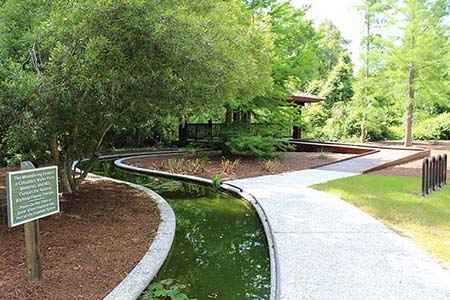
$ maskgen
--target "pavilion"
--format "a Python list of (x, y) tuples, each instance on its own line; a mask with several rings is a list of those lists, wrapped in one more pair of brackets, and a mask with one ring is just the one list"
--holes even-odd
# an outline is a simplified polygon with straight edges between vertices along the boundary
[[(325, 100), (325, 98), (315, 95), (307, 93), (300, 92), (298, 93), (293, 93), (288, 101), (292, 102), (298, 105), (303, 106), (307, 103), (317, 103)], [(295, 139), (301, 139), (301, 127), (297, 126), (293, 126), (293, 131), (292, 138)]]
[[(213, 123), (211, 119), (207, 123), (188, 123), (184, 121), (179, 125), (179, 145), (186, 145), (186, 143), (190, 141), (203, 142), (210, 142), (219, 138), (221, 130), (225, 124)], [(325, 100), (325, 98), (316, 95), (300, 92), (298, 93), (293, 93), (286, 101), (293, 103), (300, 106), (304, 106), (307, 103), (317, 103)], [(239, 109), (233, 110), (227, 108), (226, 117), (227, 122), (232, 123), (251, 123), (252, 116), (252, 112), (244, 111)], [(301, 126), (293, 126), (292, 135), (292, 139), (301, 139)]]

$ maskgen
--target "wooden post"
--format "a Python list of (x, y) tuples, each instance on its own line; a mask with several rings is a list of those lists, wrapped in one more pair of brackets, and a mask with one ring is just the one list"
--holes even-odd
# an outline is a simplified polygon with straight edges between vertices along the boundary
[[(299, 126), (293, 126), (293, 131), (292, 138), (295, 139), (301, 139), (301, 127)], [(300, 104), (301, 106), (302, 108), (304, 105), (304, 103)], [(301, 111), (300, 109), (299, 114), (301, 117)]]
[[(42, 279), (42, 271), (40, 257), (40, 240), (39, 221), (35, 220), (24, 224), (25, 238), (26, 255), (27, 275), (27, 281), (32, 282), (38, 281)], [(21, 163), (21, 170), (33, 169), (35, 168), (32, 163), (27, 161)]]
[(213, 124), (211, 119), (209, 120), (208, 121), (208, 140), (211, 141), (213, 140)]

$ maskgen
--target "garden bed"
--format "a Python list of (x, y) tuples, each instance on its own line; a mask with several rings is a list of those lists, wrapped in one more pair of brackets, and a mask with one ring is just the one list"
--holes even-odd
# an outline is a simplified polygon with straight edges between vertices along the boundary
[(354, 156), (355, 155), (324, 152), (311, 153), (309, 152), (292, 152), (284, 153), (277, 158), (271, 159), (257, 159), (253, 157), (241, 155), (226, 159), (218, 152), (211, 153), (182, 154), (159, 156), (149, 156), (132, 158), (125, 161), (128, 164), (139, 167), (177, 173), (188, 174), (210, 179), (219, 174), (222, 180), (230, 180), (260, 176), (307, 169), (334, 162)]
[[(26, 274), (23, 226), (12, 228), (0, 224), (0, 299), (101, 299), (120, 283), (147, 251), (156, 233), (160, 220), (159, 212), (156, 204), (144, 193), (124, 185), (104, 180), (90, 178), (84, 182), (79, 191), (61, 200), (61, 213), (40, 220), (41, 236), (41, 256), (44, 279), (38, 283), (31, 284), (26, 281)], [(0, 173), (0, 201), (4, 201), (5, 193), (4, 168)]]

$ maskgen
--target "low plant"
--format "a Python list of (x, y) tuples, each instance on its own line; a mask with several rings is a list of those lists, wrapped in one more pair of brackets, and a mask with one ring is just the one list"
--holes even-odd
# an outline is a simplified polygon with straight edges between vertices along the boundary
[(238, 159), (232, 161), (228, 159), (222, 159), (220, 164), (222, 172), (222, 173), (233, 174), (235, 170), (240, 164), (240, 160)]
[(281, 167), (281, 163), (277, 160), (267, 159), (268, 160), (263, 160), (262, 167), (263, 170), (268, 172), (272, 173)]
[(186, 289), (186, 285), (176, 283), (174, 279), (167, 279), (154, 283), (150, 284), (145, 291), (138, 300), (197, 300), (195, 299), (191, 299), (182, 291)]
[(220, 174), (217, 174), (213, 176), (212, 181), (212, 187), (215, 189), (219, 189), (221, 185), (221, 178)]
[(190, 163), (191, 170), (188, 170), (193, 173), (204, 172), (206, 169), (206, 160), (205, 160), (201, 158), (195, 158), (197, 159), (193, 159)]
[(320, 159), (327, 160), (329, 157), (329, 152), (325, 150), (322, 150), (318, 151), (318, 153), (317, 158)]
[(162, 161), (158, 163), (157, 162), (153, 162), (152, 165), (153, 169), (162, 170), (165, 168), (165, 161)]
[(169, 159), (168, 161), (168, 165), (170, 172), (177, 173), (193, 173), (195, 174), (199, 172), (204, 172), (207, 168), (206, 159), (200, 158), (196, 158), (191, 160), (182, 158), (178, 158), (180, 159)]
[(170, 172), (175, 173), (181, 173), (185, 172), (185, 159), (183, 158), (179, 158), (181, 159), (169, 159), (168, 161), (168, 165)]

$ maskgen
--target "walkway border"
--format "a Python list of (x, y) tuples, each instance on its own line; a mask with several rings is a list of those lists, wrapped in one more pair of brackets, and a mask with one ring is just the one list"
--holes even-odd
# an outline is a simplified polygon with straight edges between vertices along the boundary
[[(174, 212), (168, 202), (157, 193), (145, 187), (129, 182), (90, 173), (89, 177), (106, 180), (127, 185), (132, 188), (142, 191), (148, 195), (155, 201), (160, 212), (161, 221), (158, 227), (157, 233), (147, 251), (139, 262), (128, 274), (103, 300), (137, 300), (156, 275), (164, 263), (172, 247), (175, 235), (176, 223), (176, 218)], [(79, 170), (76, 166), (74, 170)]]
[[(280, 299), (280, 276), (278, 252), (272, 228), (265, 211), (258, 201), (254, 196), (240, 188), (228, 183), (224, 182), (220, 186), (223, 190), (236, 195), (244, 199), (252, 205), (257, 213), (265, 233), (269, 251), (271, 284), (270, 293), (270, 300), (276, 300)], [(147, 175), (179, 180), (186, 182), (209, 186), (213, 184), (212, 180), (201, 177), (166, 172), (144, 168), (136, 167), (124, 163), (127, 159), (154, 156), (159, 154), (151, 155), (145, 155), (123, 158), (119, 159), (114, 162), (115, 166), (128, 172)]]

